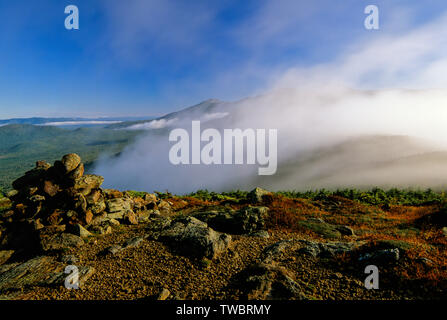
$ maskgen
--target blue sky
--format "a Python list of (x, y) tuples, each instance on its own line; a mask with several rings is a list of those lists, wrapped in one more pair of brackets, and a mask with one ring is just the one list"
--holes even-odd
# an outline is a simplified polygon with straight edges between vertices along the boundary
[[(447, 10), (447, 3), (443, 0), (412, 1), (408, 0), (316, 0), (312, 1), (290, 0), (116, 0), (66, 0), (14, 1), (0, 0), (0, 118), (40, 116), (144, 116), (161, 115), (211, 98), (234, 100), (263, 92), (277, 78), (291, 68), (312, 66), (332, 62), (358, 43), (367, 43), (385, 35), (405, 34), (437, 18)], [(367, 31), (363, 26), (365, 5), (376, 4), (380, 10), (380, 31)], [(80, 13), (80, 29), (68, 31), (64, 26), (64, 7), (71, 4), (77, 5)]]

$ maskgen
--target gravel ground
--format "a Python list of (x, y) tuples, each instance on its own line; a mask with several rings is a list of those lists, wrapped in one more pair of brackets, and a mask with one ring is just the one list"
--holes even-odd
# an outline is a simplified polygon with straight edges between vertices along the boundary
[[(137, 248), (129, 248), (113, 256), (100, 254), (109, 246), (122, 243), (129, 238), (145, 235), (145, 225), (122, 226), (109, 235), (91, 238), (86, 245), (77, 250), (73, 249), (65, 253), (75, 255), (79, 260), (76, 265), (94, 267), (96, 271), (80, 290), (68, 290), (64, 287), (37, 287), (17, 297), (19, 299), (43, 300), (47, 299), (67, 300), (71, 299), (84, 300), (122, 300), (155, 299), (162, 289), (168, 289), (171, 294), (170, 299), (190, 300), (201, 299), (245, 299), (236, 280), (240, 272), (253, 263), (260, 262), (260, 254), (265, 247), (283, 239), (303, 239), (303, 235), (281, 231), (272, 232), (269, 238), (242, 236), (233, 236), (233, 245), (227, 252), (212, 261), (196, 261), (176, 254), (168, 247), (157, 241), (145, 240)], [(381, 275), (382, 290), (366, 290), (363, 283), (366, 276), (363, 272), (365, 266), (340, 259), (325, 260), (297, 254), (298, 246), (291, 246), (277, 260), (278, 264), (286, 268), (300, 287), (303, 293), (310, 299), (389, 299), (440, 298), (439, 292), (409, 283), (393, 283), (393, 269), (383, 271)], [(404, 262), (400, 268), (406, 268)]]

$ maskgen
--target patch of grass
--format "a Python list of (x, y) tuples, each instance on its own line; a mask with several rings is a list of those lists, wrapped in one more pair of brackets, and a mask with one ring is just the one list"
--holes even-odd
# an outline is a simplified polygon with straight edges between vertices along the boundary
[(229, 201), (238, 202), (242, 200), (246, 200), (248, 192), (246, 191), (237, 190), (228, 192), (217, 193), (215, 192), (211, 192), (205, 189), (206, 190), (199, 190), (190, 194), (186, 195), (186, 197), (190, 197), (206, 201)]
[(392, 188), (394, 189), (384, 190), (380, 188), (374, 188), (370, 190), (345, 189), (333, 191), (323, 189), (314, 191), (299, 192), (295, 191), (281, 191), (277, 193), (290, 198), (302, 198), (314, 200), (325, 200), (333, 196), (337, 196), (371, 205), (422, 205), (430, 203), (442, 203), (447, 201), (447, 196), (445, 192), (437, 192), (430, 189), (424, 190), (407, 190)]
[(406, 251), (411, 249), (415, 246), (414, 245), (405, 241), (401, 240), (380, 240), (376, 242), (377, 247), (386, 249), (387, 248), (397, 248), (402, 251)]
[(125, 192), (127, 193), (127, 194), (134, 198), (141, 197), (139, 198), (143, 198), (147, 193), (148, 195), (148, 192), (138, 191), (129, 190)]
[(298, 222), (299, 227), (302, 228), (307, 229), (319, 235), (324, 238), (331, 239), (335, 239), (341, 237), (341, 236), (340, 232), (336, 230), (334, 226), (324, 223), (317, 222), (311, 221), (305, 220), (307, 221), (302, 221)]

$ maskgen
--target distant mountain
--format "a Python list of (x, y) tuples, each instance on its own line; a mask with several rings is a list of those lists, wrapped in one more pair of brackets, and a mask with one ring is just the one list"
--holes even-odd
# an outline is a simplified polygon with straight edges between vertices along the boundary
[(261, 176), (255, 177), (255, 184), (266, 186), (272, 189), (295, 189), (300, 191), (321, 189), (354, 188), (369, 189), (373, 187), (390, 188), (406, 188), (410, 186), (420, 188), (447, 189), (447, 151), (436, 151), (426, 146), (417, 139), (405, 136), (364, 136), (346, 140), (337, 144), (309, 150), (290, 157), (280, 165), (277, 175), (270, 177)]
[(190, 106), (175, 112), (169, 113), (163, 116), (154, 119), (135, 121), (127, 121), (116, 124), (112, 124), (107, 128), (118, 129), (158, 129), (163, 128), (166, 126), (175, 125), (182, 121), (182, 123), (193, 120), (202, 120), (206, 121), (223, 118), (230, 114), (236, 106), (236, 104), (222, 101), (215, 99), (208, 99), (196, 105)]
[[(248, 190), (258, 186), (274, 190), (304, 190), (326, 188), (333, 189), (349, 187), (366, 189), (377, 186), (385, 188), (397, 187), (432, 188), (447, 188), (447, 152), (422, 135), (411, 135), (411, 131), (393, 114), (380, 108), (378, 115), (364, 105), (375, 95), (380, 95), (375, 92), (351, 91), (348, 96), (360, 107), (345, 106), (343, 95), (337, 92), (330, 95), (304, 91), (298, 93), (285, 91), (228, 102), (212, 99), (150, 121), (126, 122), (109, 126), (111, 128), (148, 130), (142, 139), (117, 157), (97, 164), (96, 172), (105, 176), (112, 186), (125, 189), (158, 190), (168, 190), (179, 193), (206, 188), (216, 191), (224, 191), (236, 188)], [(167, 136), (172, 128), (184, 128), (191, 131), (191, 120), (201, 120), (201, 128), (215, 128), (220, 132), (228, 128), (276, 129), (278, 134), (277, 173), (271, 176), (261, 176), (257, 174), (258, 165), (233, 166), (217, 165), (172, 166), (167, 159), (170, 145)], [(419, 123), (416, 119), (412, 119), (415, 124)]]
[(99, 127), (83, 127), (75, 129), (69, 129), (52, 126), (47, 126), (24, 124), (8, 124), (0, 127), (0, 189), (8, 190), (11, 186), (11, 182), (25, 172), (33, 167), (36, 160), (46, 160), (51, 162), (61, 157), (61, 155), (74, 152), (81, 154), (88, 166), (98, 159), (99, 156), (104, 154), (111, 155), (117, 154), (122, 151), (125, 147), (134, 142), (134, 139), (142, 132), (137, 130), (127, 131), (111, 130)]
[(21, 124), (36, 125), (59, 126), (76, 126), (109, 125), (115, 123), (119, 123), (128, 121), (147, 120), (153, 119), (149, 117), (109, 117), (95, 118), (63, 117), (55, 118), (33, 117), (30, 118), (16, 118), (6, 119), (0, 120), (0, 126), (11, 124)]

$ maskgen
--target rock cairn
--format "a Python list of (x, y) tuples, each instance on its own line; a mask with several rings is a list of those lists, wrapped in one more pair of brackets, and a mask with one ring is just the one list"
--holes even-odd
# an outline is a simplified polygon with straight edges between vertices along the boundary
[[(170, 203), (160, 200), (153, 194), (146, 193), (140, 197), (133, 195), (129, 192), (121, 192), (117, 190), (100, 188), (105, 178), (91, 174), (84, 174), (84, 166), (78, 154), (67, 154), (52, 165), (44, 161), (38, 161), (35, 168), (25, 173), (25, 175), (14, 181), (12, 185), (15, 190), (9, 193), (8, 197), (12, 202), (9, 209), (0, 216), (0, 227), (8, 225), (10, 230), (18, 230), (14, 237), (29, 231), (48, 230), (63, 232), (68, 231), (82, 237), (93, 231), (102, 234), (111, 232), (110, 226), (121, 224), (136, 224), (154, 214), (158, 214), (158, 206), (162, 207), (164, 215), (170, 213)], [(2, 238), (3, 245), (8, 241)], [(11, 225), (21, 226), (16, 228), (11, 227)]]

